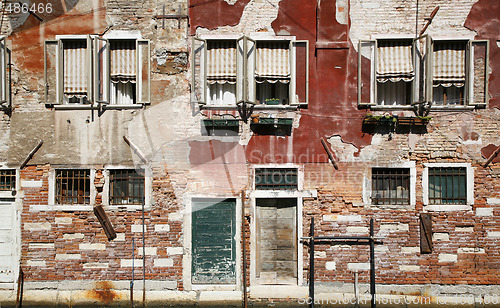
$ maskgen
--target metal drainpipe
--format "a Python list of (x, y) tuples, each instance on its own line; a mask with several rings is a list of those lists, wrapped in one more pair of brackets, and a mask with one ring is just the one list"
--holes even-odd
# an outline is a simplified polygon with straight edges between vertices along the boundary
[(358, 270), (355, 270), (354, 273), (355, 280), (354, 284), (355, 300), (356, 303), (355, 306), (357, 308), (359, 307), (359, 292), (358, 275)]
[(242, 229), (241, 234), (242, 234), (243, 256), (243, 274), (242, 272), (243, 280), (243, 308), (247, 308), (247, 278), (246, 274), (247, 270), (246, 261), (246, 234), (245, 227), (246, 223), (245, 214), (245, 193), (244, 189), (241, 193), (241, 197), (242, 207), (241, 209), (242, 213), (242, 223), (241, 227)]
[(144, 214), (145, 200), (143, 200), (142, 205), (142, 230), (143, 258), (143, 303), (143, 307), (145, 307), (146, 290), (145, 285), (145, 275), (146, 271), (145, 266), (145, 260), (146, 256), (145, 251), (145, 221)]

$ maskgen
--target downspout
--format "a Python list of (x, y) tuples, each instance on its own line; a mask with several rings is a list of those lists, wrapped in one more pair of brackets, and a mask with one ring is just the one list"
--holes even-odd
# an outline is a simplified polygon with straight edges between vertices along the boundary
[(243, 308), (247, 308), (247, 297), (248, 299), (247, 292), (247, 264), (246, 241), (246, 235), (245, 228), (246, 224), (245, 207), (245, 192), (246, 191), (242, 190), (241, 195), (241, 202), (242, 206), (241, 213), (241, 229), (242, 227), (241, 233), (242, 237), (243, 255), (243, 271), (242, 275), (243, 281)]
[(145, 200), (143, 200), (142, 205), (142, 230), (143, 258), (143, 299), (142, 303), (144, 308), (145, 306), (146, 291), (145, 284), (145, 272), (146, 274), (145, 267), (145, 260), (146, 256), (145, 251), (145, 221), (144, 214)]

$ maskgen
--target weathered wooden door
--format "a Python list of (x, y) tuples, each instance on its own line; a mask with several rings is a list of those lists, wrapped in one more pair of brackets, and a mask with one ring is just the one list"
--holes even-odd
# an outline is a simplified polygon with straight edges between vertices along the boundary
[(17, 237), (18, 227), (16, 221), (16, 217), (15, 204), (13, 200), (0, 200), (0, 289), (14, 289), (14, 284), (16, 281), (16, 274), (18, 266), (17, 249), (18, 242)]
[(257, 260), (256, 277), (259, 284), (297, 284), (297, 240), (296, 223), (297, 199), (293, 198), (265, 198), (256, 200), (256, 234)]
[(236, 218), (235, 211), (236, 203), (234, 199), (214, 200), (199, 199), (193, 200), (192, 223), (192, 284), (231, 284), (236, 283), (236, 250), (235, 246)]

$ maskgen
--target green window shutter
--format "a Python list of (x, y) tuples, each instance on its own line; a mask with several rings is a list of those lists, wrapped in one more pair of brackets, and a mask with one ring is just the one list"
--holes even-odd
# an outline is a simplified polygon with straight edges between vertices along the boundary
[(236, 283), (236, 253), (235, 244), (236, 221), (235, 210), (236, 204), (235, 200), (228, 199), (224, 200), (194, 200), (192, 212), (192, 284), (227, 284)]

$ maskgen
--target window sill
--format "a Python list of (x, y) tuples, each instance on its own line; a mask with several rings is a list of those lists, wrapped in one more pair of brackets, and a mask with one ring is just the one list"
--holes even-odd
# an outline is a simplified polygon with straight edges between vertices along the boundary
[(451, 204), (447, 204), (445, 205), (424, 205), (424, 210), (428, 211), (429, 212), (441, 212), (462, 211), (471, 211), (473, 206), (469, 205), (462, 205), (464, 204), (457, 205)]
[[(99, 106), (96, 104), (76, 104), (72, 105), (52, 105), (55, 110), (99, 110)], [(139, 104), (119, 105), (104, 104), (100, 106), (102, 110), (109, 110), (130, 109), (141, 109), (143, 108), (143, 104)]]
[[(281, 105), (255, 105), (253, 106), (254, 110), (297, 110), (299, 106)], [(238, 106), (236, 105), (202, 105), (201, 104), (200, 109), (211, 110), (238, 110)]]
[[(105, 210), (116, 211), (141, 211), (142, 209), (142, 205), (109, 205), (103, 204)], [(145, 205), (144, 208), (144, 210), (151, 210), (153, 206), (149, 205)]]
[(473, 110), (477, 107), (473, 106), (466, 106), (460, 105), (462, 106), (431, 106), (431, 111), (466, 111)]
[(385, 209), (404, 210), (414, 210), (415, 208), (415, 204), (377, 204), (379, 205), (374, 204), (370, 204), (368, 205), (372, 208)]
[(85, 211), (92, 211), (93, 209), (93, 205), (30, 205), (30, 211), (59, 211), (66, 212)]
[(373, 110), (382, 110), (380, 111), (389, 110), (414, 110), (415, 108), (414, 106), (408, 105), (371, 105), (369, 108)]

